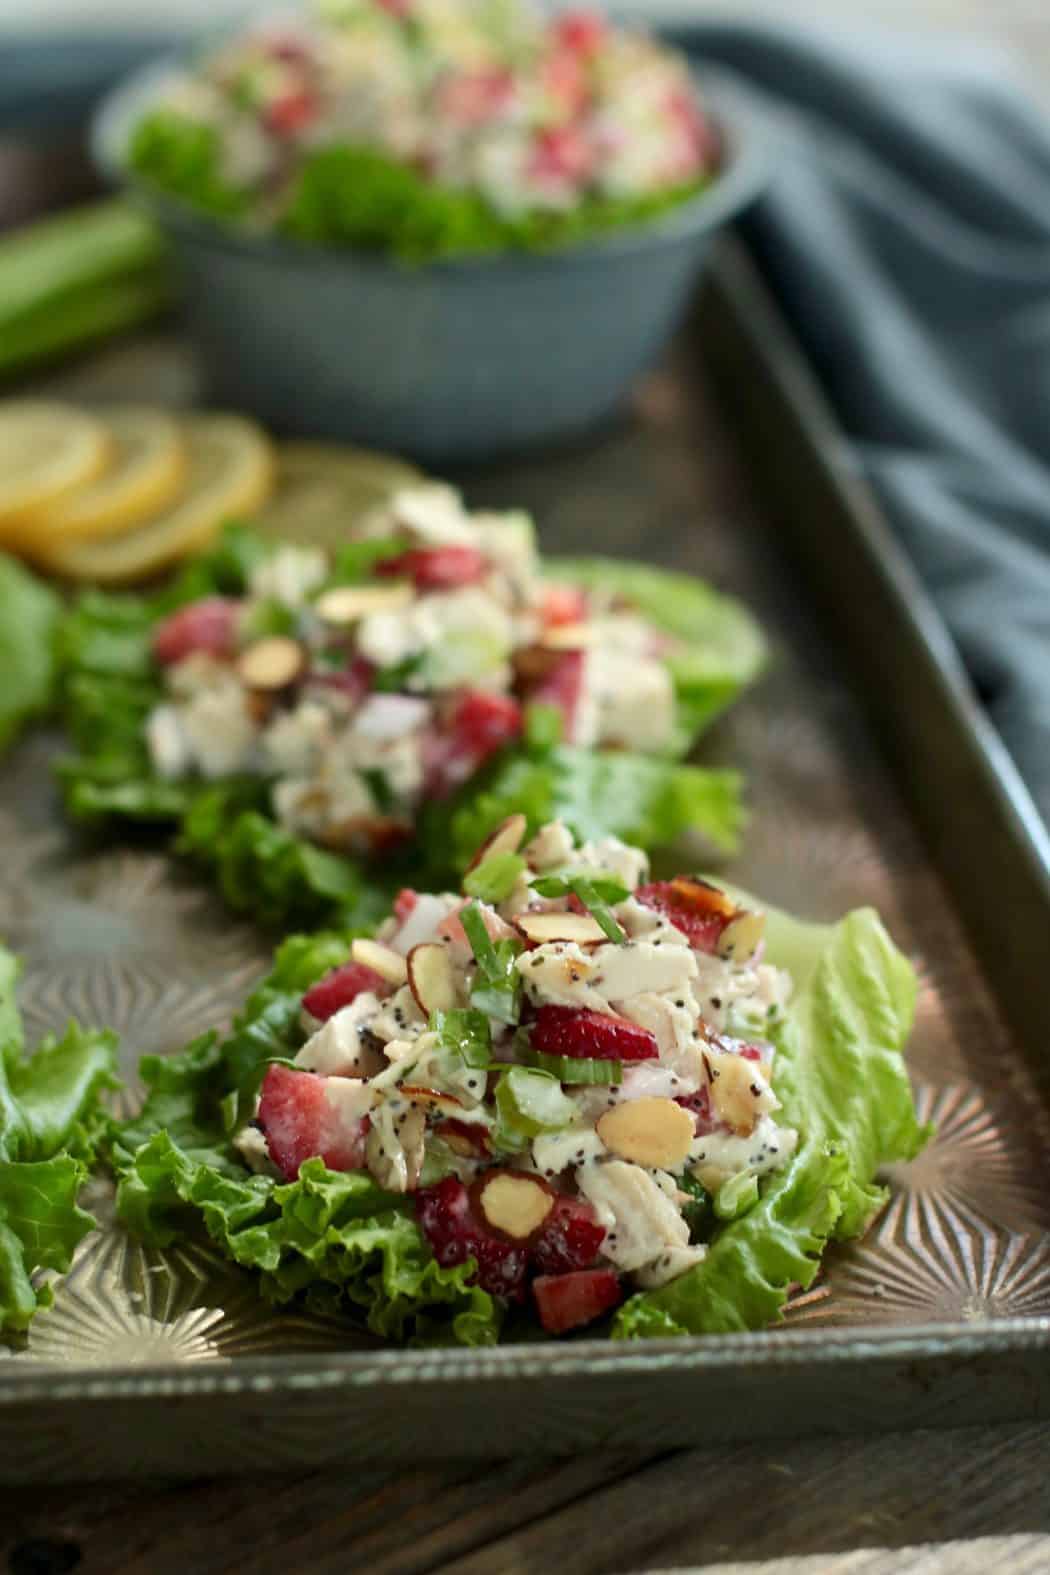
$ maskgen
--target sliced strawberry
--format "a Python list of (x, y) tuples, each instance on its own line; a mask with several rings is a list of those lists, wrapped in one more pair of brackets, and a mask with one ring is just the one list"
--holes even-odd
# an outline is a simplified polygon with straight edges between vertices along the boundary
[(219, 658), (231, 658), (236, 652), (236, 621), (239, 608), (237, 601), (219, 596), (212, 596), (190, 603), (169, 615), (159, 623), (153, 633), (152, 650), (155, 660), (162, 665), (173, 664), (196, 652), (203, 652)]
[(528, 1261), (527, 1247), (492, 1232), (474, 1211), (468, 1189), (455, 1177), (447, 1177), (434, 1185), (420, 1190), (416, 1196), (416, 1211), (420, 1226), (438, 1263), (445, 1267), (458, 1265), (473, 1257), (477, 1265), (475, 1282), (490, 1294), (513, 1300), (522, 1300)]
[(398, 892), (393, 905), (393, 913), (399, 925), (403, 925), (417, 906), (419, 899), (419, 894), (410, 888), (403, 888)]
[(539, 1007), (529, 1031), (532, 1048), (548, 1054), (578, 1058), (635, 1062), (656, 1058), (659, 1052), (657, 1040), (651, 1032), (626, 1019), (591, 1010), (552, 1005)]
[(461, 693), (443, 724), (423, 739), (424, 768), (427, 792), (436, 797), (446, 796), (475, 773), (486, 760), (520, 735), (522, 726), (521, 708), (511, 697), (480, 690), (466, 690)]
[(715, 953), (719, 937), (736, 912), (734, 905), (719, 889), (694, 877), (681, 876), (669, 881), (658, 881), (638, 888), (635, 893), (636, 900), (663, 915), (688, 938), (692, 949), (711, 954)]
[[(586, 179), (593, 165), (594, 149), (588, 137), (574, 124), (541, 130), (536, 134), (529, 169), (529, 176), (542, 184), (563, 182), (577, 184)], [(567, 69), (574, 79), (579, 70), (574, 57), (568, 56)]]
[(318, 102), (314, 94), (303, 90), (294, 90), (283, 94), (267, 105), (264, 112), (264, 118), (267, 129), (276, 136), (292, 136), (308, 127), (317, 116)]
[(365, 1161), (365, 1146), (369, 1125), (367, 1117), (349, 1122), (327, 1095), (328, 1086), (341, 1081), (274, 1063), (268, 1066), (262, 1085), (257, 1120), (265, 1136), (270, 1157), (287, 1180), (295, 1181), (300, 1165), (309, 1158), (320, 1157), (329, 1169), (343, 1171), (363, 1168)]
[(527, 698), (530, 702), (554, 707), (562, 714), (563, 736), (566, 742), (574, 742), (577, 716), (583, 686), (585, 654), (582, 650), (568, 650), (558, 654), (545, 675), (529, 690)]
[(709, 1090), (706, 1085), (691, 1094), (676, 1096), (675, 1102), (693, 1114), (695, 1135), (699, 1136), (725, 1129), (724, 1124), (714, 1117), (711, 1107)]
[(489, 565), (484, 555), (475, 548), (463, 545), (450, 545), (441, 547), (413, 549), (378, 563), (375, 572), (381, 576), (411, 578), (418, 590), (450, 589), (478, 582), (487, 573)]
[(328, 973), (305, 993), (302, 1003), (303, 1007), (312, 1017), (321, 1022), (326, 1021), (338, 1011), (350, 1004), (361, 994), (369, 990), (382, 998), (391, 992), (391, 984), (368, 966), (355, 962), (349, 962)]
[(557, 627), (575, 624), (586, 620), (588, 609), (586, 594), (581, 587), (565, 584), (551, 584), (545, 587), (540, 608), (540, 617), (546, 627)]
[(533, 1263), (541, 1275), (558, 1275), (589, 1268), (594, 1262), (606, 1233), (589, 1204), (582, 1200), (559, 1195), (552, 1210), (532, 1243)]
[(612, 1269), (590, 1269), (563, 1274), (539, 1276), (533, 1282), (532, 1289), (542, 1326), (547, 1333), (560, 1334), (593, 1321), (619, 1304), (622, 1299), (622, 1290), (618, 1275)]
[(571, 52), (587, 57), (594, 55), (600, 49), (606, 35), (606, 24), (598, 13), (585, 10), (575, 10), (562, 13), (554, 23), (554, 33), (560, 45)]

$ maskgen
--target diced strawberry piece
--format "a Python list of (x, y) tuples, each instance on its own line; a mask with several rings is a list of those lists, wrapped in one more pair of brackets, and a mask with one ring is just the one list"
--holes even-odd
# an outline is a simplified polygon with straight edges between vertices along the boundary
[(316, 1020), (323, 1022), (368, 990), (383, 998), (391, 992), (391, 984), (380, 975), (365, 965), (351, 961), (329, 972), (306, 992), (302, 1002), (303, 1008)]
[(413, 549), (378, 563), (375, 571), (379, 576), (411, 578), (418, 590), (450, 589), (474, 583), (483, 578), (489, 567), (487, 557), (474, 547), (462, 545), (450, 545), (441, 547)]
[(587, 57), (594, 55), (600, 49), (606, 34), (605, 22), (598, 13), (584, 10), (564, 12), (554, 23), (554, 35), (564, 48)]
[(754, 1062), (759, 1063), (763, 1062), (764, 1058), (761, 1051), (757, 1046), (745, 1044), (736, 1047), (735, 1052), (742, 1058)]
[(276, 136), (291, 136), (305, 129), (316, 118), (319, 103), (313, 94), (303, 90), (287, 92), (266, 105), (264, 116), (266, 127)]
[(257, 1119), (265, 1136), (270, 1157), (287, 1180), (295, 1181), (300, 1165), (309, 1158), (320, 1157), (329, 1169), (343, 1171), (363, 1168), (365, 1161), (365, 1146), (369, 1125), (367, 1116), (349, 1123), (327, 1096), (328, 1085), (340, 1081), (275, 1063), (268, 1066), (262, 1085)]
[(583, 650), (568, 650), (560, 653), (545, 675), (528, 691), (529, 702), (555, 707), (562, 714), (563, 736), (566, 742), (574, 742), (578, 709), (583, 686), (585, 654)]
[(563, 1274), (539, 1276), (533, 1282), (532, 1289), (542, 1326), (547, 1333), (558, 1334), (590, 1323), (619, 1304), (622, 1299), (622, 1291), (618, 1275), (612, 1269), (590, 1269)]
[(594, 1262), (606, 1233), (589, 1204), (582, 1200), (560, 1195), (532, 1244), (533, 1259), (536, 1269), (543, 1275), (558, 1275), (589, 1268)]
[(720, 935), (733, 916), (733, 906), (718, 889), (692, 877), (678, 877), (670, 881), (658, 881), (638, 888), (635, 893), (636, 900), (663, 915), (688, 938), (692, 949), (711, 954), (715, 952)]
[(724, 1124), (714, 1117), (711, 1107), (709, 1090), (706, 1084), (692, 1094), (676, 1096), (675, 1102), (691, 1113), (694, 1118), (694, 1131), (697, 1136), (724, 1129)]
[(529, 1031), (533, 1048), (547, 1054), (588, 1059), (607, 1059), (633, 1062), (656, 1058), (659, 1052), (656, 1038), (651, 1032), (626, 1019), (587, 1009), (548, 1005), (539, 1008)]
[(474, 126), (483, 124), (501, 113), (513, 94), (514, 82), (512, 73), (504, 68), (461, 72), (449, 76), (439, 90), (439, 109), (451, 121), (463, 126)]
[(446, 1267), (458, 1265), (473, 1257), (477, 1265), (475, 1283), (491, 1294), (513, 1300), (522, 1300), (529, 1253), (525, 1245), (494, 1234), (474, 1211), (468, 1189), (455, 1177), (447, 1177), (434, 1185), (420, 1190), (416, 1196), (416, 1211), (420, 1226), (438, 1263)]
[(536, 135), (529, 167), (529, 177), (541, 183), (566, 183), (577, 184), (586, 179), (592, 167), (594, 152), (590, 139), (577, 127), (571, 125), (542, 129)]
[(162, 665), (173, 664), (196, 652), (204, 652), (215, 657), (229, 659), (236, 652), (236, 622), (239, 603), (229, 598), (213, 596), (190, 603), (167, 616), (157, 626), (153, 633), (152, 650), (155, 660)]
[(585, 591), (581, 587), (565, 584), (551, 584), (544, 589), (543, 598), (540, 608), (540, 615), (546, 627), (558, 627), (583, 622), (587, 618), (588, 605)]
[(587, 65), (582, 55), (572, 48), (555, 47), (539, 67), (539, 77), (543, 93), (561, 118), (572, 121), (585, 108), (590, 94)]
[(475, 773), (486, 760), (520, 735), (522, 724), (521, 708), (511, 697), (480, 690), (468, 690), (461, 694), (443, 725), (423, 738), (423, 754), (427, 793), (439, 797), (446, 796)]
[(438, 1123), (434, 1128), (435, 1135), (443, 1139), (453, 1151), (462, 1157), (480, 1159), (489, 1157), (491, 1150), (485, 1128), (478, 1125), (453, 1118)]
[(399, 925), (403, 925), (417, 906), (420, 897), (412, 888), (403, 888), (398, 892), (393, 905), (393, 913)]

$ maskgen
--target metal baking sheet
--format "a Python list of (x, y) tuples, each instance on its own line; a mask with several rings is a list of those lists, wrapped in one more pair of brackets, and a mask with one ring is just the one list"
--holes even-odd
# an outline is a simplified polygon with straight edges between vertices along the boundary
[[(768, 676), (706, 739), (699, 758), (747, 771), (752, 819), (744, 850), (726, 872), (773, 903), (824, 920), (870, 902), (919, 966), (923, 986), (910, 1061), (921, 1111), (939, 1133), (916, 1163), (892, 1171), (893, 1201), (863, 1242), (831, 1251), (817, 1283), (770, 1332), (628, 1346), (589, 1341), (477, 1351), (388, 1351), (350, 1329), (267, 1308), (248, 1279), (197, 1245), (162, 1254), (144, 1249), (107, 1224), (87, 1242), (24, 1346), (0, 1358), (0, 1479), (30, 1480), (400, 1458), (611, 1448), (644, 1450), (769, 1433), (923, 1426), (1050, 1414), (1050, 1137), (1035, 1016), (1012, 999), (1018, 986), (1038, 995), (1046, 975), (1003, 904), (999, 950), (1017, 940), (1007, 970), (981, 969), (964, 920), (987, 885), (987, 866), (958, 834), (923, 838), (906, 790), (920, 780), (934, 805), (952, 797), (963, 758), (986, 786), (982, 830), (1001, 857), (996, 876), (1046, 941), (1050, 912), (1038, 830), (1017, 784), (973, 718), (932, 614), (862, 499), (833, 487), (837, 439), (745, 259), (725, 248), (697, 315), (664, 366), (640, 386), (629, 419), (581, 447), (459, 477), (473, 502), (533, 508), (547, 551), (603, 550), (693, 571), (746, 598), (766, 627), (775, 654)], [(0, 774), (0, 932), (26, 959), (22, 998), (31, 1035), (58, 1027), (71, 1014), (117, 1027), (133, 1103), (135, 1063), (144, 1051), (166, 1051), (227, 1018), (266, 963), (267, 943), (152, 847), (82, 843), (61, 822), (47, 767), (58, 740), (41, 733), (23, 745)], [(841, 638), (830, 639), (817, 618), (813, 589), (753, 486), (768, 466), (785, 508), (864, 555), (863, 595), (877, 595), (904, 632), (913, 679), (875, 692), (870, 670), (858, 684)], [(183, 346), (165, 338), (129, 343), (38, 386), (83, 397), (193, 398), (194, 370)], [(763, 431), (747, 430), (749, 471), (726, 422), (734, 384), (762, 407)], [(908, 743), (909, 768), (893, 775), (868, 714)], [(787, 428), (796, 462), (775, 467)], [(725, 392), (715, 405), (705, 351)], [(94, 1200), (106, 1220), (106, 1187)]]

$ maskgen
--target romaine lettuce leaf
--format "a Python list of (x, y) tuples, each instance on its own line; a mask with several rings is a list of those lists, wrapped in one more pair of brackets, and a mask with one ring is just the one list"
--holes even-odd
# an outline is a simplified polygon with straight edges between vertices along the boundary
[(875, 1179), (880, 1166), (913, 1158), (930, 1134), (917, 1120), (902, 1053), (913, 1019), (917, 983), (910, 963), (893, 945), (876, 913), (864, 908), (833, 926), (810, 925), (775, 912), (768, 917), (766, 958), (792, 972), (796, 990), (782, 1021), (770, 1033), (777, 1047), (774, 1087), (783, 1104), (777, 1120), (800, 1131), (799, 1148), (789, 1165), (763, 1182), (761, 1200), (742, 1218), (716, 1231), (705, 1261), (665, 1287), (630, 1298), (617, 1313), (612, 1330), (619, 1337), (725, 1332), (763, 1326), (777, 1316), (793, 1284), (811, 1285), (826, 1241), (860, 1235), (886, 1198)]
[(0, 670), (4, 677), (0, 689), (0, 751), (7, 747), (25, 721), (47, 709), (53, 698), (56, 670), (55, 643), (61, 608), (58, 596), (12, 558), (0, 553)]
[(92, 1217), (77, 1207), (76, 1196), (106, 1124), (99, 1095), (117, 1082), (113, 1074), (115, 1036), (70, 1025), (63, 1037), (46, 1039), (33, 1056), (25, 1056), (21, 1021), (15, 999), (18, 966), (10, 953), (0, 947), (0, 1329), (24, 1330), (37, 1309), (51, 1300), (48, 1286), (34, 1287), (31, 1275), (41, 1269), (67, 1270), (77, 1243), (94, 1224)]
[(552, 819), (562, 818), (580, 841), (611, 834), (644, 847), (667, 845), (687, 831), (698, 831), (719, 851), (732, 851), (736, 846), (743, 819), (739, 775), (733, 771), (713, 770), (625, 752), (597, 753), (560, 745), (547, 753), (504, 752), (483, 776), (446, 805), (429, 805), (424, 813), (421, 834), (431, 865), (437, 870), (451, 862), (461, 871), (485, 838), (511, 813), (525, 813), (531, 832)]
[(624, 596), (654, 625), (672, 636), (679, 645), (667, 658), (675, 685), (677, 715), (672, 753), (684, 754), (693, 746), (700, 733), (758, 676), (766, 662), (766, 647), (759, 628), (743, 605), (695, 577), (631, 561), (597, 557), (557, 558), (547, 559), (544, 570), (549, 577), (578, 583), (588, 588)]

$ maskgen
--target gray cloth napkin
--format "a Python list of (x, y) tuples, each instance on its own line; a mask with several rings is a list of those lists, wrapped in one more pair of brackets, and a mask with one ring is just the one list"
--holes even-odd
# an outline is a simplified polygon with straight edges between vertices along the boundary
[(773, 179), (743, 227), (834, 404), (865, 472), (952, 631), (977, 689), (1048, 821), (1050, 817), (1050, 124), (1003, 60), (963, 44), (919, 45), (878, 35), (792, 30), (773, 24), (701, 23), (673, 28), (674, 37), (698, 59), (731, 67), (757, 88), (776, 118)]

